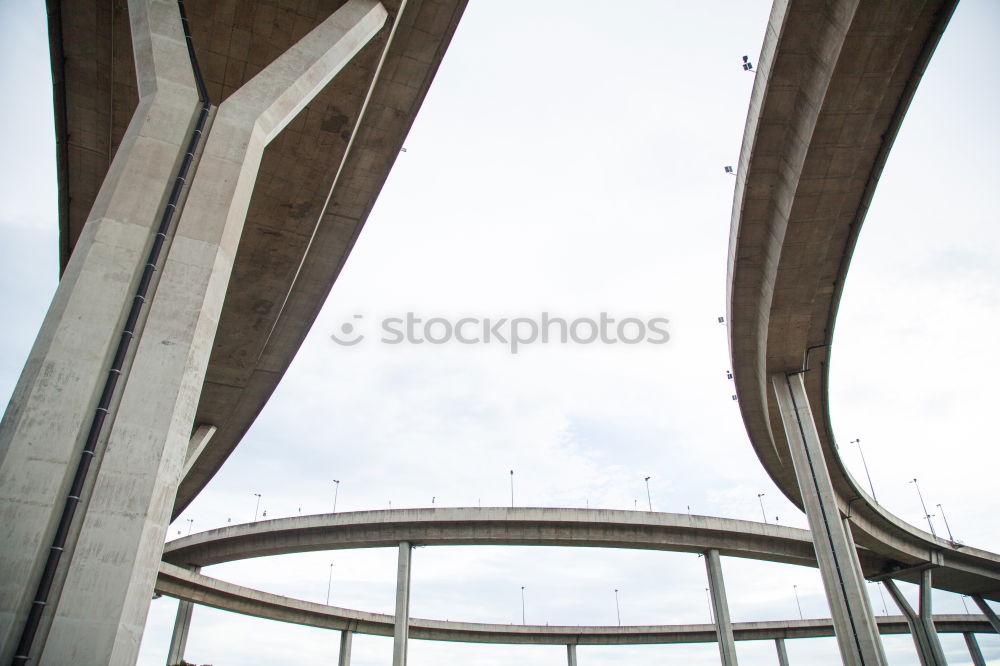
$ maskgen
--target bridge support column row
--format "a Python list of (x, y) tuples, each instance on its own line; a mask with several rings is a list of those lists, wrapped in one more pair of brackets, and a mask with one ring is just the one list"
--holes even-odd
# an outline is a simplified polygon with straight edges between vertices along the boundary
[(886, 660), (875, 620), (869, 604), (855, 549), (842, 521), (801, 373), (773, 375), (772, 382), (791, 454), (792, 462), (813, 538), (818, 564), (831, 611), (841, 657), (845, 666), (885, 666)]
[(140, 100), (77, 243), (0, 426), (0, 522), (7, 531), (0, 550), (0, 662), (52, 666), (71, 663), (132, 664), (136, 660), (164, 540), (227, 287), (263, 151), (278, 134), (384, 25), (387, 13), (378, 0), (350, 0), (218, 106), (210, 126), (208, 106), (194, 73), (177, 0), (130, 0), (129, 13)]

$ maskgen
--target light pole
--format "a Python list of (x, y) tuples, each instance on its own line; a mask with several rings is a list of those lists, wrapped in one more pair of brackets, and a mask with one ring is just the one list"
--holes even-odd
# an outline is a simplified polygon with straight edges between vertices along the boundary
[(860, 438), (853, 440), (850, 442), (858, 444), (858, 448), (869, 483), (870, 488), (872, 493), (873, 500), (877, 501), (873, 485), (867, 465), (863, 453), (860, 442)]
[(887, 616), (888, 614), (887, 608), (881, 583), (876, 583), (877, 588), (879, 591), (882, 602), (883, 608), (883, 614)]
[(947, 529), (949, 537), (949, 541), (953, 544), (955, 543), (952, 533), (941, 504), (935, 505), (938, 507)]
[(522, 625), (526, 625), (525, 614), (525, 595), (524, 591), (526, 586), (521, 586), (521, 590), (522, 612)]
[(761, 498), (766, 494), (764, 493), (758, 493), (757, 495), (765, 524), (767, 524), (768, 523)]
[(619, 595), (618, 597), (619, 590), (616, 588), (614, 591), (615, 595), (616, 607), (616, 611), (618, 626), (621, 626), (620, 610)]
[(650, 512), (652, 512), (651, 497), (649, 485), (650, 476), (646, 476), (645, 479), (649, 509)]
[(514, 471), (512, 468), (510, 471), (510, 483), (511, 503), (511, 507), (514, 508)]
[(804, 619), (798, 594), (797, 593), (797, 585), (793, 585), (793, 589), (795, 596), (798, 609), (800, 615), (800, 619)]
[(255, 509), (254, 522), (256, 522), (258, 514), (260, 501), (261, 499), (261, 494), (259, 493), (253, 493), (257, 498)]
[(926, 506), (918, 485), (916, 477), (909, 483), (913, 483), (918, 493), (918, 496), (932, 535), (936, 537), (936, 532), (933, 526), (931, 519), (931, 514), (927, 511)]
[(189, 524), (189, 529), (188, 534), (191, 534), (191, 532), (194, 520), (192, 519), (186, 519)]
[(333, 513), (337, 512), (336, 511), (337, 501), (339, 493), (339, 488), (340, 480), (333, 479), (333, 483), (335, 484), (335, 495), (333, 505)]
[(332, 575), (334, 564), (330, 563), (327, 592), (326, 599), (326, 605), (329, 605), (330, 601), (330, 597), (332, 582)]

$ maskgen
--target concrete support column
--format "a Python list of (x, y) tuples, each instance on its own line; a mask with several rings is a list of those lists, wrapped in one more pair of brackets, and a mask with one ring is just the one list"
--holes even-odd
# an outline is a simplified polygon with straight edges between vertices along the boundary
[(576, 644), (567, 644), (567, 662), (568, 666), (577, 666), (577, 659)]
[(1000, 619), (994, 611), (982, 597), (977, 595), (973, 595), (972, 598), (990, 623), (995, 631), (1000, 635)]
[(986, 662), (973, 632), (964, 632), (963, 635), (972, 660), (973, 666), (986, 666)]
[(340, 642), (340, 647), (338, 659), (338, 666), (350, 666), (353, 634), (354, 632), (346, 629), (341, 631)]
[[(263, 149), (383, 26), (388, 13), (377, 0), (350, 0), (228, 98), (216, 112), (174, 232), (157, 271), (155, 288), (146, 299), (140, 326), (103, 430), (102, 440), (75, 516), (58, 575), (29, 656), (31, 665), (135, 664), (180, 473), (191, 445), (193, 420)], [(107, 176), (0, 429), (0, 522), (7, 530), (0, 544), (0, 661), (10, 664), (36, 590), (45, 558), (119, 334), (146, 259), (146, 254), (200, 106), (175, 0), (129, 0), (140, 95), (139, 107)]]
[[(921, 615), (914, 610), (892, 579), (884, 579), (883, 584), (906, 619), (922, 666), (941, 666), (946, 663), (941, 652), (940, 644), (936, 640), (936, 631), (933, 639), (928, 635), (926, 626), (922, 619)], [(921, 602), (921, 607), (925, 606)]]
[(407, 657), (411, 568), (411, 544), (405, 541), (400, 543), (398, 557), (393, 654), (392, 666), (406, 666)]
[(178, 664), (183, 660), (194, 606), (193, 602), (183, 600), (179, 600), (175, 621), (166, 663), (167, 666), (174, 666)]
[(718, 550), (710, 549), (705, 553), (705, 559), (711, 599), (722, 666), (736, 666), (737, 662), (734, 637), (731, 624), (720, 558)]
[(928, 568), (921, 571), (921, 581), (919, 589), (919, 618), (924, 630), (927, 641), (935, 660), (940, 664), (947, 664), (933, 620), (931, 595), (932, 591), (932, 569)]
[(855, 550), (844, 528), (801, 374), (774, 374), (772, 382), (789, 446), (794, 469), (812, 534), (818, 563), (831, 612), (841, 657), (845, 666), (885, 666), (886, 660), (875, 620), (868, 601)]
[(775, 638), (775, 645), (778, 658), (779, 666), (789, 666), (789, 661), (784, 640), (783, 638)]
[[(76, 501), (69, 495), (107, 378), (152, 242), (199, 111), (199, 99), (185, 43), (176, 0), (133, 0), (128, 9), (137, 80), (138, 104), (97, 195), (0, 424), (0, 524), (4, 529), (0, 552), (0, 663), (10, 664), (21, 638), (64, 507), (74, 504), (73, 517), (43, 608), (27, 654), (34, 664), (49, 632), (68, 566), (74, 557), (75, 538), (90, 495), (93, 474)], [(92, 597), (83, 609), (91, 622), (113, 622), (122, 613), (119, 604), (104, 605)], [(100, 465), (111, 414), (104, 419), (90, 464), (91, 471)], [(89, 656), (64, 662), (107, 663), (107, 657)], [(146, 613), (133, 627), (137, 647)], [(132, 502), (128, 490), (121, 491), (122, 502)], [(151, 586), (146, 592), (146, 605), (151, 597)]]

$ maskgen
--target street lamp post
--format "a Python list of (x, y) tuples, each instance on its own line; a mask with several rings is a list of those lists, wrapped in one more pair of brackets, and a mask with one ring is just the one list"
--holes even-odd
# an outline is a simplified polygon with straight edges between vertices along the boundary
[(521, 590), (522, 612), (522, 625), (526, 625), (525, 614), (525, 595), (524, 591), (526, 586), (521, 586)]
[(936, 532), (933, 526), (931, 519), (931, 514), (927, 511), (925, 503), (916, 478), (915, 478), (909, 483), (913, 483), (918, 493), (918, 496), (932, 535), (936, 537)]
[(332, 582), (332, 575), (334, 564), (330, 563), (329, 571), (328, 584), (326, 599), (326, 605), (329, 605), (330, 601), (330, 597)]
[(186, 520), (189, 524), (189, 529), (188, 534), (191, 534), (193, 524), (194, 520), (192, 519), (186, 519)]
[(798, 594), (797, 593), (797, 585), (793, 585), (793, 589), (795, 596), (798, 610), (800, 615), (800, 619), (804, 619)]
[(256, 522), (258, 515), (259, 507), (261, 498), (261, 494), (259, 493), (253, 493), (257, 498), (255, 509), (254, 522)]
[(616, 588), (614, 591), (615, 595), (617, 620), (618, 626), (621, 626), (620, 609), (619, 594), (619, 590)]
[(340, 480), (334, 479), (333, 482), (335, 485), (335, 493), (333, 505), (333, 513), (337, 512), (336, 511), (337, 501), (339, 493), (339, 488)]
[(646, 476), (645, 479), (649, 509), (650, 512), (652, 512), (651, 497), (649, 485), (650, 476)]
[(758, 493), (757, 495), (762, 513), (762, 517), (763, 517), (765, 523), (768, 523), (761, 498), (766, 494), (764, 493)]
[(949, 540), (954, 544), (955, 542), (946, 517), (941, 504), (936, 504), (937, 508), (938, 508), (945, 523), (947, 531), (949, 536)]
[(859, 451), (863, 464), (872, 494), (873, 500), (877, 501), (873, 485), (867, 465), (860, 442), (860, 438), (854, 440), (852, 440), (851, 443), (857, 443)]
[(510, 485), (511, 503), (511, 507), (514, 508), (514, 471), (512, 468), (510, 471)]

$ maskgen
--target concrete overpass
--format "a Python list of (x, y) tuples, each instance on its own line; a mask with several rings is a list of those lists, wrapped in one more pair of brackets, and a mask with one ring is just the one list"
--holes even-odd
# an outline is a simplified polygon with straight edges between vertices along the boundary
[[(718, 642), (724, 656), (736, 640), (775, 640), (779, 655), (784, 654), (784, 639), (834, 636), (834, 624), (828, 619), (730, 623), (722, 573), (708, 565), (708, 583), (713, 593), (715, 624), (628, 626), (555, 626), (486, 624), (408, 618), (409, 558), (397, 586), (397, 612), (396, 616), (328, 606), (281, 596), (214, 579), (199, 572), (201, 567), (250, 558), (312, 551), (405, 546), (405, 552), (416, 546), (479, 545), (593, 547), (704, 553), (707, 561), (722, 555), (816, 567), (811, 535), (807, 530), (753, 522), (679, 514), (624, 511), (540, 508), (451, 508), (371, 511), (293, 517), (229, 526), (180, 538), (166, 544), (156, 588), (158, 592), (182, 599), (171, 653), (174, 660), (181, 658), (191, 620), (191, 602), (258, 617), (354, 633), (399, 637), (401, 623), (410, 638), (464, 642), (568, 645), (572, 665), (576, 645), (605, 645)], [(971, 650), (979, 651), (972, 633), (996, 631), (984, 615), (934, 616), (936, 631), (965, 633)], [(880, 634), (910, 633), (913, 629), (912, 617), (879, 617), (877, 623)], [(869, 568), (877, 571), (885, 562), (862, 550), (861, 557)]]
[(826, 551), (821, 566), (834, 615), (857, 640), (840, 644), (846, 663), (881, 663), (870, 637), (871, 614), (858, 593), (860, 580), (851, 574), (854, 543), (893, 561), (891, 568), (920, 573), (922, 583), (955, 591), (997, 599), (1000, 592), (1000, 555), (934, 537), (900, 520), (875, 503), (851, 476), (838, 455), (828, 405), (829, 367), (835, 321), (853, 250), (890, 150), (924, 70), (958, 2), (950, 0), (827, 3), (821, 12), (813, 2), (775, 1), (757, 71), (737, 175), (729, 248), (727, 302), (730, 346), (736, 390), (747, 432), (764, 468), (791, 501), (807, 512), (818, 548)]

